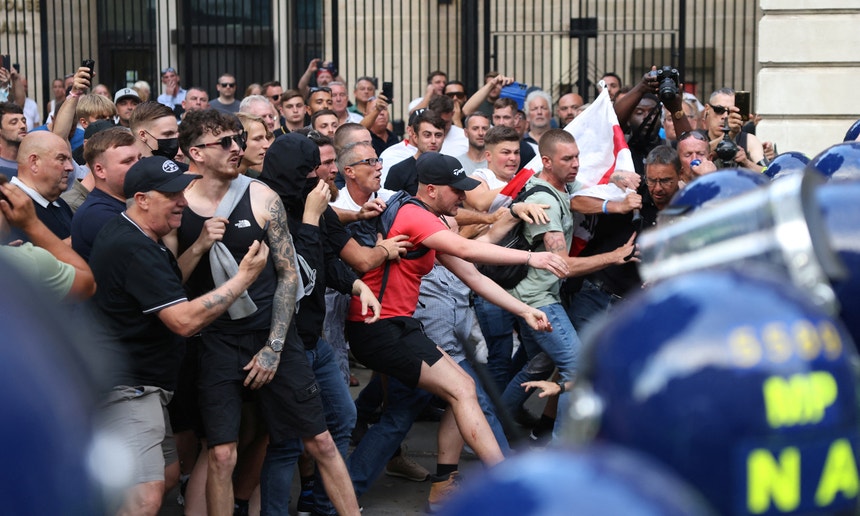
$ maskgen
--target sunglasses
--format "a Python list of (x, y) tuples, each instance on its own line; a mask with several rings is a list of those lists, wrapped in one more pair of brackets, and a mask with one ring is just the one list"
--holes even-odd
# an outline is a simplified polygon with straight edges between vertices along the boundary
[(463, 92), (450, 92), (445, 94), (449, 97), (452, 98), (466, 98), (466, 94)]
[(277, 102), (280, 98), (282, 94), (275, 94), (268, 97), (274, 102)]
[(231, 135), (233, 136), (225, 136), (213, 142), (194, 145), (193, 147), (200, 148), (219, 146), (224, 150), (230, 150), (234, 141), (241, 149), (245, 150), (245, 141), (244, 134)]
[(678, 143), (692, 137), (693, 138), (704, 142), (709, 143), (709, 141), (705, 135), (700, 131), (695, 130), (691, 131), (687, 131), (681, 134), (678, 139)]
[(729, 111), (729, 109), (731, 108), (722, 106), (716, 105), (712, 105), (711, 108), (714, 112), (715, 114), (720, 115), (721, 115)]
[(168, 67), (161, 70), (161, 74), (163, 75), (168, 73), (172, 73), (176, 74), (177, 73), (175, 68), (171, 67)]
[(232, 88), (236, 86), (236, 83), (220, 83), (220, 86), (223, 87), (230, 87)]
[(366, 164), (373, 167), (378, 164), (382, 165), (383, 161), (382, 158), (369, 158), (365, 159), (346, 165), (352, 167), (361, 164)]
[(310, 94), (312, 94), (321, 91), (331, 94), (331, 89), (328, 87), (311, 87), (309, 90)]
[(679, 179), (672, 178), (668, 178), (654, 179), (646, 178), (646, 184), (653, 187), (659, 185), (665, 187), (677, 182)]

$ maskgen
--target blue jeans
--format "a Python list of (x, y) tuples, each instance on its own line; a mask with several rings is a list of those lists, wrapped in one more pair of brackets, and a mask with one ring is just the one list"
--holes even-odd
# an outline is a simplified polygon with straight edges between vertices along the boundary
[[(547, 316), (553, 328), (552, 332), (539, 332), (530, 328), (524, 320), (520, 321), (520, 336), (529, 360), (542, 351), (546, 352), (558, 368), (562, 379), (566, 381), (572, 380), (575, 376), (578, 352), (581, 346), (580, 340), (574, 328), (563, 307), (560, 302), (540, 307)], [(508, 384), (502, 396), (503, 403), (508, 410), (516, 411), (529, 396), (521, 385), (524, 382), (540, 378), (536, 378), (528, 371), (528, 364), (520, 370)]]
[[(350, 435), (356, 419), (356, 411), (348, 387), (336, 362), (332, 348), (325, 340), (320, 339), (314, 349), (305, 352), (320, 388), (328, 429), (341, 455), (345, 457), (348, 451)], [(290, 493), (294, 469), (303, 448), (301, 440), (294, 439), (282, 443), (269, 445), (263, 467), (261, 479), (262, 513), (268, 515), (289, 515)], [(318, 471), (315, 478), (314, 497), (316, 510), (323, 512), (335, 512), (326, 494)]]
[(485, 390), (482, 386), (481, 381), (473, 367), (468, 360), (463, 360), (458, 363), (463, 370), (472, 377), (475, 382), (478, 402), (497, 441), (503, 454), (507, 457), (511, 454), (511, 450), (502, 426), (496, 414), (493, 402), (492, 401)]
[(486, 366), (499, 392), (503, 390), (513, 375), (512, 366), (513, 334), (516, 317), (512, 314), (486, 300), (479, 296), (474, 296), (474, 303), (475, 312), (488, 349), (487, 362)]
[(391, 376), (387, 379), (388, 397), (379, 422), (371, 426), (358, 445), (347, 460), (347, 465), (357, 498), (368, 491), (408, 433), (413, 423), (432, 397), (430, 393), (421, 389), (411, 389)]
[(566, 309), (569, 317), (573, 325), (577, 332), (581, 332), (588, 324), (607, 312), (613, 304), (619, 300), (608, 293), (601, 290), (589, 280), (584, 279), (580, 290), (569, 297)]

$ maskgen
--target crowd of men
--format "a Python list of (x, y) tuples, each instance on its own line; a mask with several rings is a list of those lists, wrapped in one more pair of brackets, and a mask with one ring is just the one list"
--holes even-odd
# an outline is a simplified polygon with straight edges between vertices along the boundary
[[(730, 88), (717, 89), (704, 104), (684, 94), (661, 104), (653, 75), (627, 88), (615, 73), (602, 76), (628, 140), (637, 173), (612, 178), (629, 193), (609, 201), (583, 192), (577, 177), (580, 148), (565, 127), (588, 107), (577, 93), (553, 96), (537, 88), (519, 104), (501, 93), (515, 79), (493, 72), (474, 94), (440, 70), (429, 73), (425, 92), (410, 103), (403, 139), (394, 133), (388, 100), (372, 77), (357, 77), (352, 93), (330, 65), (314, 59), (294, 89), (275, 81), (249, 85), (241, 98), (235, 75), (221, 73), (211, 100), (208, 86), (183, 85), (176, 68), (161, 70), (162, 93), (153, 101), (146, 83), (110, 92), (85, 67), (57, 81), (42, 124), (18, 72), (0, 69), (0, 82), (9, 96), (0, 106), (0, 171), (10, 182), (0, 185), (0, 236), (0, 255), (87, 314), (97, 349), (113, 360), (108, 389), (96, 417), (100, 425), (127, 444), (134, 459), (129, 485), (111, 508), (125, 514), (157, 514), (165, 493), (182, 481), (186, 514), (247, 514), (257, 491), (264, 514), (289, 514), (292, 477), (297, 466), (301, 479), (300, 514), (360, 514), (359, 499), (383, 472), (417, 481), (432, 480), (428, 502), (436, 510), (457, 488), (460, 456), (466, 444), (488, 466), (511, 454), (514, 434), (503, 422), (511, 414), (535, 442), (547, 442), (556, 426), (553, 401), (538, 419), (523, 408), (531, 389), (552, 379), (561, 391), (578, 377), (579, 332), (641, 286), (635, 241), (684, 185), (717, 168), (712, 159), (726, 128), (737, 146), (736, 164), (760, 171), (776, 150), (754, 136), (754, 124), (744, 125)], [(403, 453), (401, 442), (434, 397), (442, 407), (436, 472), (430, 473)], [(402, 201), (401, 190), (411, 195), (382, 235), (369, 245), (358, 238), (363, 223), (379, 218), (389, 203)], [(507, 290), (481, 273), (475, 264), (527, 266), (525, 277)], [(350, 354), (376, 372), (355, 403), (350, 396)], [(523, 251), (494, 244), (518, 226), (530, 245)], [(504, 200), (502, 190), (518, 180), (522, 196)], [(524, 166), (537, 156), (543, 170), (528, 178)], [(577, 247), (574, 233), (586, 226), (592, 238)], [(486, 347), (486, 364), (479, 364), (475, 349)]]

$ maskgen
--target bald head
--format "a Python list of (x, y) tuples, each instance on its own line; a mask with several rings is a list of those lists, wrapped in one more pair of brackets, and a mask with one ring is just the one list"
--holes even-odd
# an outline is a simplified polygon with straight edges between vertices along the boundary
[(36, 131), (30, 133), (22, 140), (18, 154), (18, 177), (23, 183), (39, 192), (46, 200), (55, 201), (68, 185), (69, 175), (73, 170), (71, 154), (68, 141), (48, 131)]

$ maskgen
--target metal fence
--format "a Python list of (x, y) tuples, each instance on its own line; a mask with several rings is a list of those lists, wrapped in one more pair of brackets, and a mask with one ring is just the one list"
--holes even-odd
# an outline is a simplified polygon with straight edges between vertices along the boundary
[(758, 66), (755, 52), (757, 26), (761, 13), (757, 0), (581, 0), (577, 2), (553, 0), (292, 0), (4, 0), (5, 13), (0, 14), (0, 53), (8, 53), (30, 79), (30, 95), (43, 105), (49, 101), (51, 80), (73, 71), (83, 58), (95, 57), (98, 79), (113, 90), (139, 79), (147, 80), (158, 94), (161, 68), (174, 65), (181, 73), (184, 85), (197, 84), (213, 91), (218, 74), (228, 70), (236, 76), (241, 89), (249, 83), (278, 79), (287, 86), (296, 84), (312, 57), (334, 61), (348, 84), (364, 74), (395, 83), (395, 117), (402, 117), (409, 99), (423, 94), (429, 71), (440, 69), (465, 83), (470, 91), (480, 86), (484, 73), (494, 69), (550, 91), (554, 97), (568, 91), (583, 91), (593, 96), (593, 84), (607, 70), (620, 74), (626, 84), (634, 84), (651, 65), (673, 64), (681, 70), (688, 89), (703, 97), (716, 87), (727, 86), (754, 91)]

